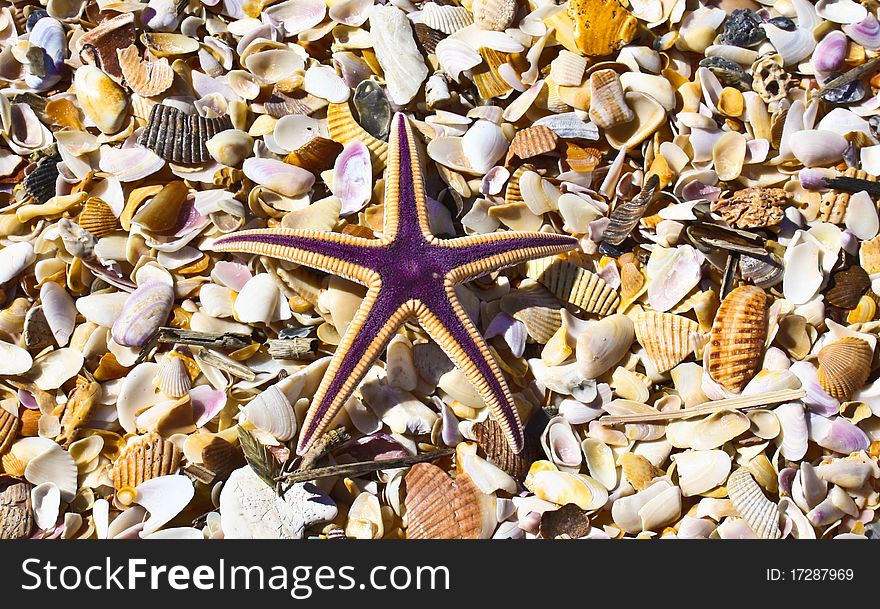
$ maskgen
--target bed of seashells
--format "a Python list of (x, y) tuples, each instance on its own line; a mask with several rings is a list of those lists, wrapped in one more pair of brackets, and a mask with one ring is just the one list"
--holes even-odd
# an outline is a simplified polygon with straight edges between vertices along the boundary
[[(880, 140), (880, 25), (875, 1), (722, 0), (717, 7), (684, 0), (479, 0), (376, 3), (372, 0), (11, 0), (0, 12), (0, 538), (444, 537), (449, 538), (833, 538), (874, 537), (880, 496), (880, 390), (878, 354), (880, 274)], [(287, 484), (280, 479), (306, 466), (292, 451), (302, 419), (333, 352), (365, 293), (359, 285), (275, 259), (211, 252), (211, 239), (245, 227), (314, 228), (370, 237), (382, 231), (384, 164), (391, 116), (398, 110), (408, 115), (423, 142), (431, 226), (439, 237), (507, 230), (546, 230), (576, 235), (580, 250), (494, 273), (457, 290), (507, 378), (526, 427), (526, 448), (516, 455), (464, 376), (416, 324), (404, 326), (347, 405), (313, 460), (314, 480)]]

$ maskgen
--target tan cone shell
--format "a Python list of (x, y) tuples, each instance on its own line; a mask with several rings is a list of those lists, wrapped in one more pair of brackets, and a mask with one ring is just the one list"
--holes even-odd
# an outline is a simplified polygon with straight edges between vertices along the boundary
[(453, 480), (440, 468), (430, 463), (421, 463), (413, 466), (405, 476), (406, 492), (405, 502), (407, 522), (406, 536), (411, 539), (476, 539), (480, 537), (483, 526), (480, 496), (480, 491), (466, 474), (461, 474)]
[(742, 286), (733, 290), (722, 302), (717, 312), (711, 332), (709, 346), (709, 375), (727, 390), (736, 393), (740, 392), (756, 372), (760, 363), (767, 332), (766, 294), (761, 289), (754, 286)]
[(727, 484), (728, 495), (737, 512), (747, 523), (758, 536), (765, 539), (778, 539), (781, 535), (779, 528), (779, 512), (778, 505), (766, 497), (747, 469), (739, 468), (730, 475)]
[(598, 275), (555, 256), (529, 261), (526, 266), (527, 276), (541, 283), (562, 301), (567, 302), (589, 313), (605, 315), (615, 311), (620, 302), (618, 293)]
[(651, 311), (641, 313), (636, 317), (634, 325), (637, 340), (645, 349), (648, 356), (659, 372), (666, 372), (685, 359), (693, 351), (690, 338), (693, 333), (699, 332), (699, 325), (694, 321), (679, 315)]
[(174, 444), (155, 433), (149, 433), (134, 439), (128, 443), (113, 466), (112, 473), (114, 487), (118, 490), (124, 487), (135, 487), (144, 481), (176, 472), (180, 466), (181, 452)]
[(14, 416), (4, 409), (0, 408), (0, 455), (5, 453), (17, 439), (21, 422), (20, 419)]
[(853, 337), (844, 337), (823, 347), (818, 354), (818, 380), (823, 389), (830, 395), (839, 400), (847, 400), (864, 385), (870, 373), (873, 352), (869, 344), (863, 340)]

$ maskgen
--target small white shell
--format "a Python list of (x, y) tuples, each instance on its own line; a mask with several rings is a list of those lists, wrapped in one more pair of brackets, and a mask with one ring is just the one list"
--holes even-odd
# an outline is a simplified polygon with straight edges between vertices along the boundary
[(350, 90), (343, 80), (331, 66), (314, 66), (306, 70), (303, 85), (304, 90), (312, 95), (326, 100), (332, 103), (343, 103), (349, 100)]
[(48, 481), (38, 485), (31, 489), (31, 502), (35, 520), (38, 528), (42, 530), (49, 530), (53, 528), (57, 522), (60, 511), (61, 494), (55, 482)]
[(243, 164), (243, 171), (247, 177), (257, 183), (285, 196), (292, 197), (308, 192), (314, 183), (315, 177), (311, 172), (296, 166), (278, 160), (263, 158), (247, 158)]
[(258, 395), (245, 406), (241, 410), (245, 417), (257, 428), (268, 432), (279, 441), (284, 442), (294, 438), (297, 430), (297, 422), (291, 403), (280, 389), (276, 386), (272, 385)]
[(33, 359), (28, 351), (16, 345), (14, 345), (0, 340), (0, 375), (9, 375), (11, 376), (23, 374), (29, 371), (33, 364)]
[(289, 319), (292, 314), (286, 299), (282, 298), (279, 288), (268, 273), (261, 273), (253, 277), (242, 287), (234, 303), (234, 310), (237, 320), (246, 323), (268, 323), (274, 321)]
[(184, 475), (175, 474), (148, 479), (136, 487), (137, 495), (135, 501), (149, 512), (149, 517), (144, 524), (142, 535), (146, 535), (155, 532), (175, 517), (187, 506), (194, 495), (195, 491), (192, 481)]
[(181, 357), (169, 356), (164, 357), (160, 365), (156, 380), (156, 384), (159, 390), (168, 397), (177, 398), (187, 394), (192, 385), (192, 380)]
[(731, 465), (730, 455), (721, 450), (688, 450), (671, 456), (675, 462), (679, 478), (679, 485), (684, 496), (694, 496), (708, 491), (724, 483), (730, 471)]
[(578, 368), (579, 372), (586, 378), (595, 378), (607, 371), (622, 358), (632, 344), (634, 337), (634, 327), (630, 318), (620, 314), (615, 314), (604, 318), (591, 325), (588, 331), (580, 335), (577, 340), (576, 353)]

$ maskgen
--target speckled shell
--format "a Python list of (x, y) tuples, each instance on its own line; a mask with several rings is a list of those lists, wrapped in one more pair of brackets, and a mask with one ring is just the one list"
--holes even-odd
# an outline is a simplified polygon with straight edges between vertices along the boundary
[(77, 221), (82, 228), (87, 230), (99, 238), (108, 234), (119, 228), (119, 221), (108, 204), (99, 198), (91, 197), (85, 203)]
[(823, 389), (830, 395), (840, 400), (848, 400), (852, 394), (863, 386), (870, 373), (873, 351), (868, 343), (855, 337), (844, 337), (823, 347), (818, 354), (818, 380)]
[(661, 373), (668, 371), (686, 358), (693, 350), (690, 338), (693, 333), (699, 332), (699, 323), (679, 315), (649, 311), (640, 314), (636, 317), (634, 325), (637, 340), (646, 350), (648, 356)]
[(27, 194), (34, 202), (41, 204), (45, 203), (56, 195), (56, 183), (59, 173), (57, 165), (61, 160), (60, 156), (53, 156), (41, 160), (35, 169), (24, 178), (23, 186)]
[(114, 464), (112, 471), (113, 486), (118, 490), (125, 487), (135, 488), (144, 481), (176, 472), (180, 466), (181, 452), (174, 444), (154, 433), (150, 433), (134, 439), (128, 443)]
[(148, 148), (164, 159), (178, 163), (201, 163), (210, 161), (211, 157), (205, 144), (214, 135), (232, 127), (231, 119), (226, 115), (211, 119), (195, 115), (188, 115), (175, 107), (158, 104), (152, 108), (148, 123), (138, 140), (139, 144)]
[(14, 416), (4, 409), (0, 408), (0, 455), (5, 453), (17, 439), (21, 423), (20, 419)]
[(728, 495), (737, 512), (747, 523), (757, 535), (764, 539), (776, 539), (780, 537), (778, 506), (766, 497), (747, 469), (739, 468), (730, 475), (727, 484)]
[(621, 301), (616, 291), (597, 275), (576, 265), (559, 258), (550, 257), (531, 261), (527, 264), (526, 275), (542, 284), (560, 299), (582, 309), (586, 312), (604, 316), (615, 310)]
[(580, 51), (586, 56), (602, 56), (610, 54), (632, 40), (637, 32), (638, 20), (620, 4), (614, 0), (569, 0), (567, 12), (573, 24), (574, 41)]
[(517, 7), (517, 0), (473, 0), (471, 7), (473, 12), (474, 22), (482, 28), (489, 30), (499, 31), (503, 31), (511, 25), (516, 17)]
[(476, 423), (472, 428), (473, 436), (486, 458), (517, 480), (523, 482), (533, 462), (540, 457), (539, 452), (539, 446), (533, 439), (529, 433), (525, 433), (525, 443), (523, 451), (517, 454), (512, 450), (500, 425), (494, 419), (488, 419), (484, 422)]
[(709, 373), (711, 377), (729, 391), (739, 393), (755, 373), (760, 363), (767, 332), (766, 294), (761, 289), (754, 286), (740, 286), (732, 291), (722, 302), (719, 308), (711, 331), (709, 347)]
[(330, 103), (327, 110), (327, 122), (330, 139), (344, 145), (352, 141), (360, 141), (365, 144), (372, 154), (373, 167), (378, 171), (384, 169), (388, 151), (387, 143), (374, 137), (359, 125), (352, 114), (351, 109), (348, 103), (335, 104)]
[(480, 537), (483, 527), (483, 521), (480, 502), (480, 491), (466, 474), (460, 474), (454, 481), (439, 467), (425, 462), (413, 466), (405, 476), (406, 492), (405, 502), (407, 523), (406, 536), (411, 539), (476, 539)]
[(31, 502), (31, 485), (25, 482), (14, 482), (8, 485), (0, 485), (0, 540), (10, 540), (28, 538), (34, 530), (34, 520)]

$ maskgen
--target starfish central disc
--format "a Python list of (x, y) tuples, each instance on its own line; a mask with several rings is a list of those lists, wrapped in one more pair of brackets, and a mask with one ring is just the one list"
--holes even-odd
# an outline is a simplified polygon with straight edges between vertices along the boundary
[(287, 260), (351, 279), (368, 287), (367, 294), (339, 344), (311, 404), (299, 437), (297, 452), (302, 455), (327, 428), (403, 322), (413, 315), (474, 386), (504, 431), (513, 449), (519, 451), (524, 443), (521, 421), (506, 383), (486, 343), (459, 302), (453, 286), (507, 266), (568, 251), (578, 246), (573, 237), (551, 233), (501, 232), (439, 240), (430, 232), (422, 175), (415, 139), (404, 115), (397, 114), (391, 131), (385, 181), (386, 185), (384, 229), (382, 239), (367, 239), (333, 232), (304, 229), (270, 229), (242, 231), (216, 239), (213, 246), (216, 251), (251, 253)]

